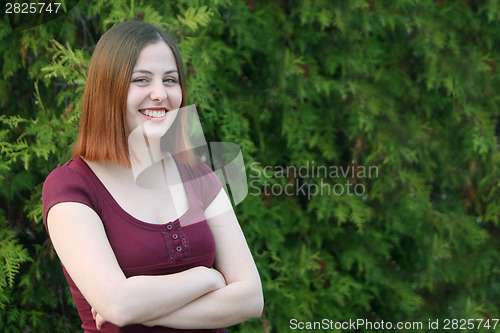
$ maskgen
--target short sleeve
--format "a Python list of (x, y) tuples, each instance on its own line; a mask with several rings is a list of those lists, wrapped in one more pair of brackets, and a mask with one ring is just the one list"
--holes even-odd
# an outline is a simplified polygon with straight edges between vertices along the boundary
[(56, 204), (64, 202), (75, 202), (84, 204), (92, 207), (93, 205), (91, 195), (93, 192), (90, 187), (90, 182), (81, 174), (77, 171), (69, 167), (67, 163), (65, 165), (57, 168), (51, 172), (45, 181), (43, 187), (42, 192), (43, 214), (45, 225), (47, 229), (47, 218), (49, 210)]

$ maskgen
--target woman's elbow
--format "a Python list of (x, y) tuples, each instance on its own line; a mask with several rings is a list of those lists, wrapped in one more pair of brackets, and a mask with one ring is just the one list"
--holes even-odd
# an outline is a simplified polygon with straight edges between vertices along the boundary
[[(126, 325), (132, 324), (132, 319), (131, 317), (127, 315), (127, 311), (123, 308), (120, 306), (118, 306), (113, 305), (108, 308), (102, 312), (98, 312), (98, 313), (102, 318), (106, 322), (108, 322), (115, 325), (119, 327), (128, 326)], [(97, 318), (96, 321), (97, 323)]]
[(257, 287), (259, 288), (255, 288), (254, 292), (252, 293), (251, 297), (248, 298), (248, 305), (249, 305), (247, 309), (248, 311), (247, 313), (248, 319), (258, 318), (262, 315), (264, 307), (264, 300), (261, 286)]
[(264, 300), (262, 296), (256, 301), (256, 303), (253, 307), (251, 315), (250, 313), (251, 318), (257, 318), (261, 317), (262, 314), (264, 309)]
[(134, 304), (132, 304), (131, 299), (126, 297), (110, 297), (107, 302), (102, 308), (101, 313), (97, 308), (97, 313), (102, 316), (105, 321), (113, 324), (119, 327), (121, 327), (136, 323), (136, 318), (134, 318)]

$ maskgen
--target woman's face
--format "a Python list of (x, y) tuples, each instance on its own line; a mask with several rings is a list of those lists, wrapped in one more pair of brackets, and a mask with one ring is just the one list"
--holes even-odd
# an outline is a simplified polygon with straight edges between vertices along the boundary
[(160, 41), (146, 46), (141, 52), (134, 67), (127, 98), (127, 106), (126, 115), (128, 127), (131, 132), (143, 123), (148, 122), (148, 127), (159, 125), (160, 129), (165, 127), (165, 123), (173, 121), (176, 112), (169, 114), (169, 111), (176, 110), (180, 107), (182, 100), (182, 90), (179, 81), (179, 75), (174, 55), (170, 47), (164, 41)]

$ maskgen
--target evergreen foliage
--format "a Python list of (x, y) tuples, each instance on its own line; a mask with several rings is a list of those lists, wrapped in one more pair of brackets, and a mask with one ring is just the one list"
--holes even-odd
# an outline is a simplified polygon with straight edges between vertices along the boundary
[[(81, 326), (59, 264), (42, 222), (41, 187), (49, 172), (69, 159), (78, 129), (80, 102), (91, 52), (100, 35), (114, 24), (126, 20), (143, 20), (165, 28), (178, 41), (188, 76), (188, 104), (196, 104), (201, 116), (207, 141), (234, 142), (243, 150), (249, 183), (249, 196), (235, 208), (262, 277), (266, 306), (262, 318), (243, 323), (234, 329), (243, 332), (289, 332), (291, 318), (303, 321), (366, 319), (373, 322), (421, 321), (426, 332), (428, 320), (500, 318), (500, 273), (497, 263), (500, 247), (500, 185), (499, 118), (500, 4), (494, 1), (414, 0), (357, 0), (343, 1), (277, 0), (273, 1), (237, 0), (123, 1), (81, 0), (68, 14), (28, 30), (13, 33), (6, 21), (0, 21), (0, 332), (75, 332)], [(494, 332), (493, 327), (469, 332)]]

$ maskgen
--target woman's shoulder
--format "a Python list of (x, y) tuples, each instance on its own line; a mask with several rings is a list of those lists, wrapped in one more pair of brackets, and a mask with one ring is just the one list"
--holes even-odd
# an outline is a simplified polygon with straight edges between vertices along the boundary
[(94, 201), (95, 191), (91, 179), (86, 170), (86, 166), (84, 160), (72, 158), (64, 164), (56, 168), (49, 174), (44, 183), (42, 190), (42, 200), (44, 211), (44, 217), (46, 218), (48, 212), (51, 207), (58, 203), (65, 202), (77, 202), (91, 205)]
[(183, 182), (191, 182), (195, 186), (204, 188), (207, 184), (213, 186), (220, 183), (220, 180), (216, 172), (205, 162), (198, 158), (196, 158), (190, 163), (177, 163), (178, 169), (181, 176)]
[(185, 183), (190, 184), (194, 190), (195, 195), (199, 197), (205, 209), (210, 204), (222, 188), (223, 185), (218, 176), (210, 166), (202, 160), (197, 158), (191, 164), (181, 164), (179, 170), (180, 168), (181, 177)]
[(79, 183), (88, 184), (88, 177), (83, 160), (80, 158), (72, 158), (62, 165), (57, 167), (49, 174), (44, 183), (44, 188), (53, 186), (58, 187), (63, 186), (70, 183)]
[(202, 176), (210, 174), (214, 174), (214, 170), (205, 162), (203, 161), (199, 158), (194, 158), (190, 163), (178, 162), (179, 169), (194, 178), (198, 178)]

